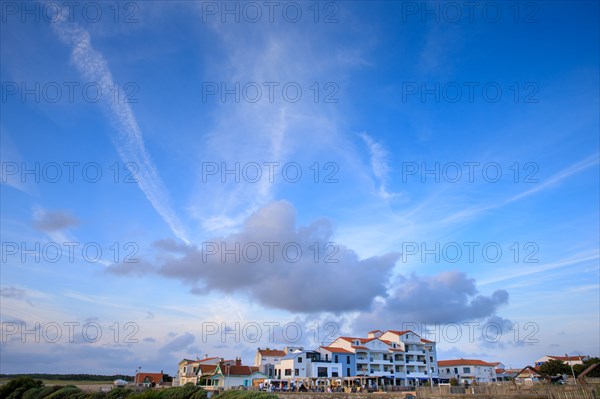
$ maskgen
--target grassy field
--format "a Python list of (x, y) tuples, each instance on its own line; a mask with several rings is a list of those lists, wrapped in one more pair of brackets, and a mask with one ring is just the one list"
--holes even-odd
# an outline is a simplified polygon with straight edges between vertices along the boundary
[[(44, 385), (47, 386), (61, 385), (62, 386), (72, 385), (76, 386), (82, 390), (86, 392), (96, 392), (112, 388), (112, 381), (73, 380), (52, 380), (42, 379)], [(0, 385), (4, 384), (11, 380), (11, 378), (0, 378)]]

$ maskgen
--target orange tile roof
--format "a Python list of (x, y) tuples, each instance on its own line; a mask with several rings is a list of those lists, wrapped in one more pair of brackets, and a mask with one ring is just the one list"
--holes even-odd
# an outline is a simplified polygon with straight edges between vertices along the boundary
[(337, 353), (346, 353), (351, 354), (352, 352), (341, 348), (333, 347), (326, 347), (322, 346), (320, 347), (330, 352)]
[(353, 344), (352, 348), (357, 349), (365, 350), (369, 350), (369, 348), (362, 346), (354, 346)]
[(436, 343), (433, 341), (425, 339), (421, 339), (421, 342), (424, 343)]
[(405, 330), (401, 331), (395, 330), (389, 330), (386, 332), (389, 332), (393, 334), (401, 336), (407, 333), (412, 333), (412, 331), (410, 330)]
[(286, 354), (283, 350), (259, 349), (258, 352), (263, 356), (271, 356), (282, 357), (286, 355)]
[(438, 367), (456, 366), (463, 365), (489, 366), (493, 367), (494, 365), (491, 363), (486, 362), (481, 360), (473, 359), (454, 359), (452, 360), (439, 360), (438, 363)]
[(217, 365), (204, 365), (200, 364), (199, 367), (199, 371), (201, 371), (201, 373), (198, 373), (203, 375), (206, 374), (212, 374), (216, 371), (217, 367)]
[(250, 375), (253, 373), (258, 371), (258, 367), (241, 365), (237, 366), (222, 365), (221, 368), (221, 372), (225, 375), (234, 375), (243, 376)]
[(143, 383), (146, 378), (152, 383), (158, 384), (163, 381), (163, 373), (154, 373), (142, 372), (138, 372), (135, 376), (135, 384), (139, 384)]
[(403, 352), (405, 351), (399, 348), (389, 348), (390, 351), (399, 352)]

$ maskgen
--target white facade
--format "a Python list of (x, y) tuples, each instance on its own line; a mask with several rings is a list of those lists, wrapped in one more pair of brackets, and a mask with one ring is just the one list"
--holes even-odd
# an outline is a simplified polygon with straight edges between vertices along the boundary
[(389, 331), (383, 332), (376, 330), (369, 333), (369, 338), (362, 338), (340, 337), (328, 346), (341, 348), (356, 354), (356, 376), (381, 377), (385, 378), (383, 383), (393, 385), (419, 385), (438, 378), (436, 347), (434, 342), (421, 339), (417, 334), (411, 331)]
[(280, 360), (279, 364), (275, 364), (276, 376), (279, 379), (312, 378), (335, 378), (342, 376), (342, 364), (322, 361), (319, 360), (320, 356), (319, 352), (296, 351), (290, 353)]
[(588, 360), (590, 356), (549, 356), (547, 355), (535, 361), (534, 365), (539, 366), (551, 360), (559, 360), (566, 364), (570, 366), (579, 364), (583, 364), (583, 361)]
[(495, 365), (491, 363), (487, 363), (480, 360), (464, 359), (454, 360), (438, 361), (439, 378), (444, 379), (457, 379), (460, 384), (478, 382), (496, 382), (496, 372)]

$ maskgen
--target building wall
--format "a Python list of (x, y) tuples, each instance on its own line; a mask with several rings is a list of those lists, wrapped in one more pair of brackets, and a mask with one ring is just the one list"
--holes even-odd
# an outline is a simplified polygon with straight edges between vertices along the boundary
[(440, 378), (449, 379), (454, 378), (458, 379), (460, 383), (464, 383), (466, 381), (471, 382), (475, 380), (479, 382), (494, 382), (496, 378), (495, 372), (495, 368), (492, 366), (468, 365), (460, 365), (456, 366), (443, 366), (439, 367), (439, 374)]

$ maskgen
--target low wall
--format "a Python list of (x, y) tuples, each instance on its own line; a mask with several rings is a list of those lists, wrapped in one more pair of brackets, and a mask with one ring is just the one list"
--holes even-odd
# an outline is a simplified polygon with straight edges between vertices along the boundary
[(415, 392), (406, 391), (408, 392), (389, 392), (357, 393), (332, 393), (310, 392), (275, 392), (279, 397), (281, 399), (403, 399), (408, 395), (416, 396)]

